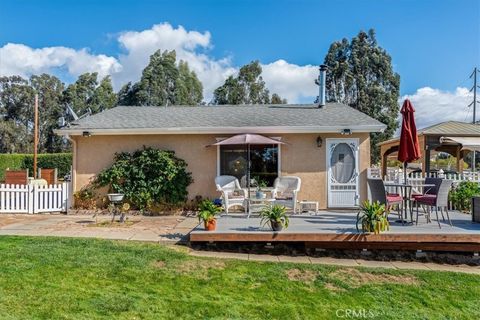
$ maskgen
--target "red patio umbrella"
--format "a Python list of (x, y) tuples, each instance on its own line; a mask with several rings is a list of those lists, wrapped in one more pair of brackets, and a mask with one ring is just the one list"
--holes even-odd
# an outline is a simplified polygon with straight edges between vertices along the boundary
[(403, 162), (404, 172), (404, 181), (406, 184), (406, 171), (407, 163), (417, 160), (421, 157), (421, 153), (419, 144), (414, 116), (415, 111), (412, 104), (410, 100), (406, 99), (403, 104), (401, 111), (403, 117), (401, 129), (400, 141), (398, 155), (398, 160)]

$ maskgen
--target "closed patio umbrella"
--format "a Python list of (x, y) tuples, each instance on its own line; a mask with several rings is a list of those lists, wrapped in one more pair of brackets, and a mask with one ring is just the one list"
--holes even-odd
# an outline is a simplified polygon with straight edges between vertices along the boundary
[(286, 144), (278, 140), (270, 138), (257, 134), (239, 134), (220, 141), (211, 145), (211, 146), (226, 145), (247, 145), (247, 171), (246, 175), (247, 177), (247, 181), (248, 195), (250, 195), (250, 173), (251, 169), (250, 152), (250, 145), (275, 145)]
[(404, 173), (404, 181), (406, 184), (407, 177), (406, 173), (407, 163), (417, 160), (421, 157), (421, 153), (419, 144), (418, 139), (414, 115), (415, 111), (412, 104), (410, 100), (406, 99), (403, 104), (401, 111), (403, 119), (402, 122), (400, 140), (398, 155), (398, 160), (403, 163)]
[[(405, 215), (407, 214), (406, 207), (407, 185), (407, 173), (406, 171), (408, 162), (413, 162), (421, 157), (421, 153), (419, 145), (415, 121), (414, 116), (415, 111), (412, 104), (410, 100), (406, 99), (403, 104), (401, 111), (403, 119), (402, 122), (400, 140), (398, 155), (398, 160), (403, 162), (404, 182), (405, 183), (403, 196), (404, 198), (404, 205)], [(404, 223), (405, 222), (402, 218), (401, 222)]]

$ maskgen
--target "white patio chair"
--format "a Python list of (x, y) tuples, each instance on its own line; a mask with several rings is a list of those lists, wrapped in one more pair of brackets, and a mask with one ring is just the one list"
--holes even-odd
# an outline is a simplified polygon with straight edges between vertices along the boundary
[(272, 191), (272, 196), (276, 199), (275, 203), (292, 209), (294, 214), (296, 213), (297, 195), (300, 190), (301, 184), (301, 178), (294, 176), (283, 176), (275, 179), (274, 184), (274, 188)]
[(245, 190), (242, 189), (238, 180), (236, 177), (227, 175), (215, 177), (216, 190), (222, 193), (222, 200), (224, 207), (226, 215), (229, 209), (234, 206), (241, 206), (245, 209), (245, 213), (247, 213), (247, 199)]

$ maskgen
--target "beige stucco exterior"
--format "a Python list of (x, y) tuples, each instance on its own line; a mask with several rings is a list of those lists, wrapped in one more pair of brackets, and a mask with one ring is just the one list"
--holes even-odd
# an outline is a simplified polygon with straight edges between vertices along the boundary
[[(192, 174), (194, 181), (189, 188), (189, 195), (192, 199), (197, 195), (213, 198), (219, 195), (214, 186), (214, 179), (217, 173), (217, 147), (205, 147), (215, 142), (215, 137), (226, 137), (230, 135), (194, 134), (172, 134), (168, 135), (93, 135), (89, 137), (77, 136), (71, 137), (73, 141), (74, 163), (73, 177), (74, 191), (77, 191), (88, 184), (95, 175), (111, 164), (115, 153), (125, 151), (131, 152), (144, 146), (148, 146), (175, 151), (176, 155), (188, 162), (188, 169)], [(321, 133), (312, 134), (275, 134), (288, 144), (281, 146), (280, 155), (280, 169), (281, 175), (295, 175), (303, 179), (299, 199), (317, 200), (321, 208), (327, 208), (327, 189), (326, 140), (330, 138), (346, 138), (341, 134)], [(367, 169), (370, 164), (370, 145), (368, 133), (354, 133), (347, 138), (359, 138), (360, 200), (366, 199), (367, 195), (366, 184)], [(319, 135), (323, 140), (322, 148), (317, 147), (316, 140)]]

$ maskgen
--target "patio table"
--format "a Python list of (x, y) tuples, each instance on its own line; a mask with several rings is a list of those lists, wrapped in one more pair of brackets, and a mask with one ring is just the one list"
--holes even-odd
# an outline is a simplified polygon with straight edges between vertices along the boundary
[[(403, 224), (407, 223), (413, 223), (413, 219), (411, 201), (411, 197), (412, 189), (417, 187), (424, 188), (428, 188), (435, 187), (435, 184), (428, 184), (422, 183), (424, 184), (401, 183), (389, 182), (385, 182), (384, 185), (386, 188), (389, 187), (401, 188), (403, 190), (402, 195), (403, 200), (402, 209), (402, 220), (397, 220), (394, 222), (399, 222)], [(409, 222), (406, 220), (408, 217), (408, 207), (410, 207), (411, 214), (411, 221)], [(410, 206), (408, 205), (410, 201)]]

